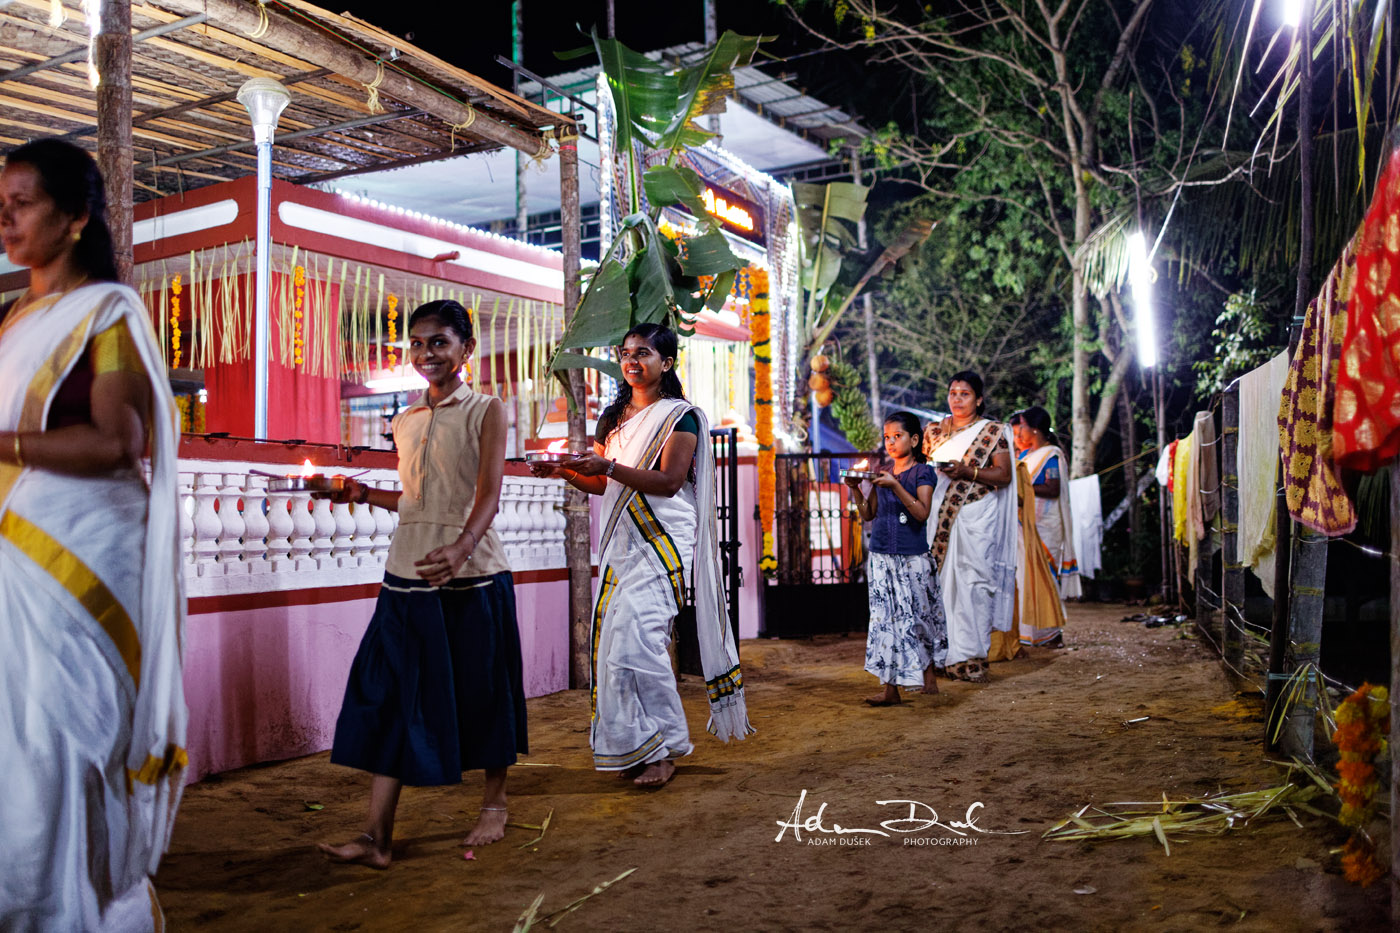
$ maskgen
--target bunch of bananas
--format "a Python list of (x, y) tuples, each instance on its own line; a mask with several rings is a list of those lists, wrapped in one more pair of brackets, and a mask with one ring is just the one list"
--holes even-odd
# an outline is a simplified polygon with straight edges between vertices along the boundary
[(841, 360), (818, 354), (811, 359), (812, 375), (809, 379), (809, 385), (816, 394), (817, 403), (824, 407), (829, 406), (843, 433), (853, 446), (862, 451), (877, 450), (880, 439), (878, 430), (870, 418), (868, 403), (860, 388), (860, 376), (855, 368)]

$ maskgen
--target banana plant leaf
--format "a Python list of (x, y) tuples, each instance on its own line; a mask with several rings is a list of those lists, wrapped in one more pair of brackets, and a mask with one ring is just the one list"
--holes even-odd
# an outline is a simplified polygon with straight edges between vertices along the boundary
[(656, 147), (663, 149), (673, 149), (697, 143), (686, 141), (695, 132), (700, 132), (693, 122), (697, 116), (725, 111), (725, 102), (734, 85), (732, 69), (750, 64), (763, 37), (740, 36), (727, 29), (701, 62), (676, 72), (679, 94), (676, 108), (671, 112), (669, 124), (661, 134)]
[(798, 223), (804, 249), (801, 269), (802, 283), (808, 294), (805, 331), (810, 334), (817, 328), (818, 306), (824, 302), (828, 291), (839, 275), (843, 253), (857, 246), (858, 239), (855, 226), (863, 219), (868, 191), (866, 187), (851, 183), (832, 183), (825, 185), (797, 183), (792, 185)]
[(605, 262), (594, 276), (559, 344), (560, 349), (587, 348), (617, 345), (632, 325), (632, 306), (627, 268), (615, 262)]
[(685, 252), (679, 261), (682, 270), (689, 276), (717, 275), (725, 272), (736, 271), (746, 265), (732, 251), (723, 233), (712, 228), (704, 233), (684, 239)]
[(650, 168), (643, 174), (643, 186), (648, 202), (654, 207), (681, 206), (695, 217), (702, 220), (707, 219), (708, 215), (702, 197), (703, 183), (698, 173), (686, 166), (657, 165)]

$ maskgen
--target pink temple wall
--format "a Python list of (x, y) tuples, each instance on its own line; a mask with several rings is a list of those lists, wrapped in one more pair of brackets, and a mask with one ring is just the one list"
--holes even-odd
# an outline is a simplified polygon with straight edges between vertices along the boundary
[[(329, 749), (349, 667), (375, 606), (373, 597), (345, 601), (273, 606), (192, 614), (187, 620), (184, 647), (184, 681), (190, 717), (186, 744), (190, 757), (188, 780), (258, 762), (285, 759)], [(526, 696), (535, 697), (568, 688), (568, 581), (517, 583), (516, 594)]]

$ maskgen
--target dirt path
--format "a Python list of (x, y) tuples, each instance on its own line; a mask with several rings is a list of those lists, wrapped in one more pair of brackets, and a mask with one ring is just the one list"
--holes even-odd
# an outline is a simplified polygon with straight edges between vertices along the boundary
[[(457, 788), (408, 789), (400, 806), (394, 865), (386, 872), (325, 864), (312, 845), (351, 837), (362, 819), (367, 780), (318, 756), (230, 773), (189, 788), (157, 886), (172, 929), (265, 931), (291, 929), (507, 931), (540, 893), (544, 916), (631, 868), (637, 871), (562, 919), (558, 930), (1169, 930), (1350, 931), (1388, 928), (1389, 902), (1383, 884), (1361, 891), (1342, 880), (1335, 850), (1345, 838), (1335, 826), (1302, 814), (1303, 830), (1282, 816), (1226, 835), (1173, 839), (1170, 857), (1151, 839), (1087, 843), (1045, 842), (1041, 832), (1085, 804), (1256, 789), (1277, 784), (1282, 771), (1263, 760), (1260, 704), (1238, 695), (1205, 650), (1179, 630), (1119, 622), (1121, 606), (1073, 606), (1067, 651), (1035, 650), (1029, 659), (995, 665), (991, 685), (939, 683), (945, 693), (878, 710), (859, 703), (876, 685), (862, 670), (863, 638), (744, 643), (745, 676), (757, 736), (725, 747), (704, 734), (703, 685), (691, 677), (682, 685), (698, 747), (665, 790), (648, 793), (590, 769), (586, 693), (572, 692), (529, 701), (532, 765), (512, 769), (511, 818), (536, 825), (554, 811), (543, 841), (521, 849), (537, 832), (516, 828), (466, 862), (459, 842), (479, 798), (479, 775)], [(822, 825), (869, 828), (908, 814), (909, 805), (879, 805), (876, 801), (919, 800), (948, 824), (980, 802), (967, 845), (943, 827), (892, 837), (787, 830), (774, 841), (805, 789), (804, 822), (826, 804)]]

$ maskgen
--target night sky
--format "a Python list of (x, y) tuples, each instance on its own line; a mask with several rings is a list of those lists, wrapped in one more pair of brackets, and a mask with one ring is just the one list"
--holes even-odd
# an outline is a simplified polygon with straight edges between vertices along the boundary
[[(496, 56), (511, 57), (511, 3), (507, 0), (487, 0), (473, 4), (418, 0), (390, 3), (357, 0), (347, 5), (350, 12), (502, 87), (511, 85), (510, 71), (495, 62)], [(601, 35), (605, 30), (605, 0), (524, 0), (524, 64), (534, 72), (546, 76), (593, 63), (593, 57), (561, 63), (553, 53), (588, 46), (587, 31), (596, 25)], [(699, 0), (615, 0), (617, 37), (635, 50), (648, 51), (688, 42), (703, 42), (703, 3)], [(766, 56), (786, 57), (812, 51), (816, 44), (793, 23), (789, 14), (771, 0), (716, 0), (718, 27), (748, 35), (759, 34), (777, 37), (764, 45), (756, 63), (763, 64)], [(771, 62), (764, 70), (795, 74), (801, 86), (832, 104), (845, 104), (852, 90), (864, 82), (858, 53), (819, 53), (780, 64)], [(345, 10), (345, 6), (326, 5), (333, 10)]]

